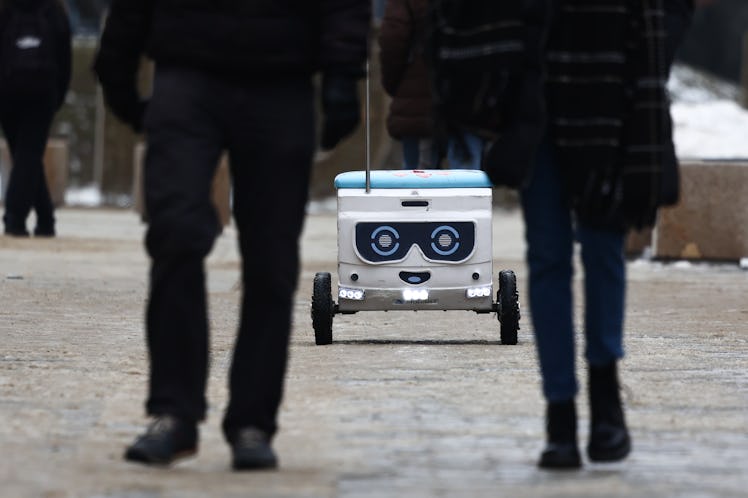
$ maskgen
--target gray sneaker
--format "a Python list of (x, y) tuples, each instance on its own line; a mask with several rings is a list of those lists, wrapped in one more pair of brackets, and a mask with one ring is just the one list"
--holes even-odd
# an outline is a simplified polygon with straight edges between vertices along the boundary
[(194, 455), (197, 451), (198, 430), (195, 424), (181, 420), (171, 415), (163, 415), (156, 418), (148, 427), (145, 434), (138, 437), (132, 445), (127, 448), (124, 458), (129, 461), (158, 465), (168, 465), (179, 459)]

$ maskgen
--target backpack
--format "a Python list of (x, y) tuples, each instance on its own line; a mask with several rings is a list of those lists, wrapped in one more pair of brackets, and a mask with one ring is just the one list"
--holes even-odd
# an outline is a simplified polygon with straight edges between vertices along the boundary
[(7, 12), (8, 16), (0, 42), (0, 84), (5, 92), (32, 94), (54, 89), (57, 68), (54, 25), (49, 13), (52, 2), (41, 2), (37, 9), (31, 10), (9, 8)]
[(428, 48), (438, 140), (442, 143), (450, 137), (461, 138), (465, 131), (477, 135), (485, 141), (481, 165), (496, 185), (521, 186), (528, 177), (534, 150), (542, 132), (542, 48), (549, 23), (550, 4), (549, 0), (433, 0)]

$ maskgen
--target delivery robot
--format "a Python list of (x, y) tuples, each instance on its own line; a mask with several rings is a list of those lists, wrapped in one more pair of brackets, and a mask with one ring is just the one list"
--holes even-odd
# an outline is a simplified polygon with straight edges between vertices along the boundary
[(520, 317), (520, 308), (515, 274), (511, 270), (499, 271), (495, 295), (492, 259), (492, 185), (486, 174), (479, 170), (369, 170), (340, 173), (336, 178), (338, 242), (338, 284), (333, 296), (331, 273), (319, 272), (314, 277), (311, 312), (316, 344), (327, 345), (333, 342), (333, 319), (336, 314), (350, 314), (362, 311), (430, 310), (466, 310), (481, 313), (497, 313), (502, 344), (516, 344)]

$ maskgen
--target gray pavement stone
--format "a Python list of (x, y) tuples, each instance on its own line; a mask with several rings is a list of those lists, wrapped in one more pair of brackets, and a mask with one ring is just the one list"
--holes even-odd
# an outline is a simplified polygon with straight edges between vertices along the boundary
[[(496, 316), (460, 312), (372, 312), (334, 317), (335, 344), (315, 347), (309, 313), (312, 277), (316, 271), (336, 271), (336, 219), (324, 210), (309, 216), (302, 244), (303, 263), (296, 302), (287, 388), (276, 445), (282, 463), (279, 471), (242, 474), (229, 471), (229, 453), (218, 428), (226, 397), (226, 377), (237, 319), (239, 264), (233, 227), (226, 228), (208, 262), (212, 333), (212, 367), (209, 385), (210, 416), (201, 429), (200, 455), (170, 469), (150, 469), (123, 462), (122, 448), (142, 429), (147, 366), (143, 336), (143, 312), (148, 264), (141, 246), (143, 228), (135, 214), (126, 211), (61, 209), (58, 239), (0, 239), (0, 497), (64, 498), (239, 497), (478, 497), (511, 496), (574, 497), (744, 497), (748, 484), (748, 273), (733, 265), (692, 265), (631, 261), (627, 317), (627, 357), (622, 366), (625, 402), (635, 448), (627, 462), (605, 465), (586, 464), (580, 472), (548, 473), (534, 467), (543, 439), (542, 405), (529, 310), (524, 306), (518, 346), (500, 346)], [(509, 267), (517, 272), (522, 302), (527, 294), (521, 219), (516, 211), (497, 210), (494, 219), (495, 270)], [(587, 438), (586, 400), (579, 396), (581, 443)], [(584, 370), (580, 350), (579, 375), (584, 389)]]

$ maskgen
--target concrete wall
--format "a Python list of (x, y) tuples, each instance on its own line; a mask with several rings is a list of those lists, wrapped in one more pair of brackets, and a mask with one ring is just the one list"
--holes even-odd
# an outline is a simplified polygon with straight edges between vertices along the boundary
[(662, 209), (653, 234), (654, 257), (665, 259), (683, 259), (736, 261), (748, 256), (748, 160), (738, 161), (684, 161), (681, 165), (681, 200), (676, 206)]
[(653, 258), (666, 260), (737, 261), (748, 256), (748, 160), (727, 161), (723, 160), (687, 160), (681, 162), (681, 196), (677, 205), (661, 209), (655, 228), (630, 233), (627, 240), (626, 251), (631, 256), (638, 256), (649, 246)]

